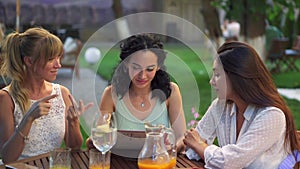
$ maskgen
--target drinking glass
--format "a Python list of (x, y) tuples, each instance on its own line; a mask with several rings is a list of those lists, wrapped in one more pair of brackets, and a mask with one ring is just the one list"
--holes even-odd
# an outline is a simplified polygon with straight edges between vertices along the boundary
[(105, 169), (110, 169), (110, 159), (111, 153), (110, 151), (106, 152), (105, 157), (105, 161), (103, 161), (102, 154), (101, 152), (96, 149), (90, 149), (89, 152), (89, 169), (102, 169), (103, 165), (104, 162), (105, 166)]
[[(109, 113), (99, 112), (101, 113), (97, 113), (96, 117), (93, 123), (93, 125), (91, 131), (91, 138), (93, 142), (93, 144), (102, 154), (102, 161), (105, 161), (105, 156), (107, 152), (111, 149), (116, 142), (117, 136), (117, 129), (116, 118), (114, 113)], [(102, 169), (104, 169), (106, 163), (102, 163)]]
[(50, 169), (70, 169), (71, 167), (71, 157), (70, 153), (71, 149), (69, 148), (58, 148), (51, 151), (50, 156)]

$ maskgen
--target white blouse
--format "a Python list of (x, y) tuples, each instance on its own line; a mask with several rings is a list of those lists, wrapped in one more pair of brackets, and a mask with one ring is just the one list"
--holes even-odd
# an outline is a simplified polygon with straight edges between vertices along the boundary
[[(25, 142), (25, 145), (22, 153), (19, 159), (30, 157), (49, 152), (55, 148), (60, 147), (63, 141), (65, 133), (65, 107), (66, 107), (64, 102), (59, 84), (53, 84), (52, 93), (50, 94), (58, 94), (58, 96), (48, 101), (52, 104), (48, 114), (40, 117), (40, 118), (34, 120), (32, 125), (28, 136), (29, 140)], [(23, 113), (21, 110), (20, 106), (16, 103), (13, 97), (14, 105), (15, 103), (14, 116), (15, 126), (19, 125), (23, 118)], [(31, 100), (31, 105), (37, 101), (35, 100)], [(4, 90), (9, 91), (5, 87)]]
[[(198, 124), (196, 128), (202, 138), (206, 139), (209, 145), (205, 150), (204, 154), (205, 160), (205, 168), (239, 169), (243, 168), (250, 169), (273, 169), (278, 168), (279, 164), (287, 155), (284, 149), (285, 127), (286, 129), (285, 115), (281, 110), (275, 107), (269, 107), (259, 108), (249, 104), (244, 113), (244, 121), (238, 137), (236, 139), (236, 105), (233, 103), (229, 103), (216, 99), (213, 102), (203, 117)], [(220, 147), (213, 145), (213, 142), (216, 137), (218, 138), (218, 143)]]

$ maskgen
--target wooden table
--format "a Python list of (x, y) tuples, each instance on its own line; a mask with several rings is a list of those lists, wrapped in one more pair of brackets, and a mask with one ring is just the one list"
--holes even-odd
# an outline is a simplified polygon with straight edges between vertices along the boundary
[[(129, 158), (124, 157), (113, 154), (111, 154), (111, 169), (138, 169), (137, 163), (137, 159)], [(72, 160), (72, 169), (88, 169), (89, 163), (89, 158), (88, 151), (84, 150), (81, 150), (77, 151), (72, 151), (71, 155), (72, 157), (71, 162)], [(40, 169), (49, 169), (49, 153), (45, 154), (43, 154), (38, 156), (20, 160), (12, 164), (20, 163), (24, 163), (32, 166), (36, 166)], [(187, 168), (192, 169), (190, 168), (204, 169), (204, 165), (203, 161), (194, 161), (190, 160), (184, 155), (178, 155), (177, 160), (176, 167), (179, 168)], [(0, 169), (5, 168), (4, 166), (0, 166)]]

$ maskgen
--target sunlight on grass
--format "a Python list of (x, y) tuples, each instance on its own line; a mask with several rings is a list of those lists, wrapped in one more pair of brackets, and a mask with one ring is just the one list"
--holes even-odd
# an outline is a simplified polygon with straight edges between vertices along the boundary
[(278, 88), (299, 88), (300, 86), (300, 73), (298, 72), (289, 72), (287, 73), (274, 74), (273, 76), (274, 80)]

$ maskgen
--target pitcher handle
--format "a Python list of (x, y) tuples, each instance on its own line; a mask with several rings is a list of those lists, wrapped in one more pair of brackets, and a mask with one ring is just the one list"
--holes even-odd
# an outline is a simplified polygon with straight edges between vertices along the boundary
[(170, 155), (170, 152), (173, 156), (176, 155), (176, 139), (173, 129), (171, 128), (164, 127), (163, 134), (164, 132), (164, 142), (169, 153)]

